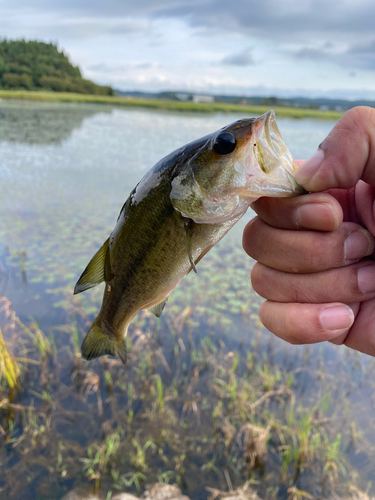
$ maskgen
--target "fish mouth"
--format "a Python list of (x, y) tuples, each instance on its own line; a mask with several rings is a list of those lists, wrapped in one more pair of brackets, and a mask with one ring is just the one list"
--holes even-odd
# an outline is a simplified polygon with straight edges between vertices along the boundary
[(257, 172), (252, 172), (251, 186), (249, 186), (251, 190), (257, 192), (259, 196), (295, 196), (306, 192), (295, 180), (292, 173), (297, 169), (297, 165), (283, 139), (276, 123), (275, 111), (271, 110), (258, 118), (254, 124), (252, 132), (251, 143), (256, 162)]
[(276, 123), (275, 111), (271, 110), (259, 117), (254, 128), (254, 133), (257, 145), (256, 155), (263, 172), (267, 174), (280, 166), (280, 163), (291, 173), (297, 169), (297, 166), (283, 139)]

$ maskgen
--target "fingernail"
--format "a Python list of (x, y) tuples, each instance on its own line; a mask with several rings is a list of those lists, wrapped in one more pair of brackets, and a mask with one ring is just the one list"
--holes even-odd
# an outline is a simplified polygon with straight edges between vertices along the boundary
[(307, 203), (297, 208), (295, 215), (295, 221), (298, 226), (302, 228), (317, 230), (321, 230), (322, 225), (325, 221), (333, 219), (337, 220), (338, 217), (333, 207), (326, 203)]
[(324, 158), (324, 151), (320, 149), (309, 158), (298, 168), (294, 174), (295, 179), (299, 184), (303, 185), (309, 181), (318, 170)]
[(361, 292), (364, 293), (375, 291), (375, 266), (373, 265), (359, 269), (357, 274), (358, 286)]
[(374, 248), (373, 238), (365, 229), (360, 229), (348, 235), (345, 241), (344, 246), (344, 257), (346, 262), (358, 260), (372, 253)]
[(341, 330), (350, 328), (354, 321), (354, 314), (352, 310), (349, 306), (342, 305), (340, 306), (336, 306), (328, 307), (322, 310), (320, 314), (320, 321), (324, 329), (330, 331)]

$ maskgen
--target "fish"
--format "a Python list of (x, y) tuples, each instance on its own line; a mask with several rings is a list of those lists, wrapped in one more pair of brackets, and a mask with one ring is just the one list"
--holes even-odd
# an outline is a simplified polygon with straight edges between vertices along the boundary
[(74, 295), (105, 282), (104, 293), (100, 311), (89, 330), (81, 346), (82, 358), (89, 360), (105, 355), (119, 356), (122, 362), (126, 364), (126, 337), (129, 324), (140, 310), (148, 309), (160, 317), (170, 293), (190, 271), (197, 272), (197, 264), (207, 253), (242, 217), (252, 202), (263, 196), (279, 197), (296, 196), (305, 192), (292, 175), (297, 166), (277, 127), (275, 114), (272, 110), (259, 117), (241, 119), (217, 131), (177, 149), (159, 161), (143, 178), (132, 191), (122, 208), (113, 231), (91, 260), (75, 285)]

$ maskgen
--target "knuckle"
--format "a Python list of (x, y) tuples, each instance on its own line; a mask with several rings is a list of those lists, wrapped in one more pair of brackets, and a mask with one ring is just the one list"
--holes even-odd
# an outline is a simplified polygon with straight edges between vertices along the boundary
[[(371, 149), (371, 145), (374, 141), (375, 125), (375, 109), (363, 106), (353, 108), (346, 112), (328, 135), (321, 145), (330, 161), (325, 163), (325, 167), (320, 171), (320, 175), (328, 178), (330, 182), (325, 181), (325, 185), (336, 186), (343, 188), (350, 188), (356, 184), (368, 157)], [(320, 179), (323, 183), (325, 179)]]
[(264, 281), (262, 278), (262, 265), (258, 263), (255, 263), (252, 268), (250, 276), (252, 288), (258, 293), (261, 295), (262, 289), (262, 283), (263, 285)]
[(294, 297), (293, 298), (296, 303), (309, 303), (314, 302), (316, 301), (315, 292), (313, 289), (306, 285), (305, 281), (301, 282), (300, 282), (296, 280), (293, 287), (293, 293)]
[(347, 228), (344, 223), (339, 229), (333, 232), (329, 232), (314, 236), (311, 240), (309, 246), (309, 253), (310, 265), (312, 270), (328, 270), (328, 269), (341, 267), (345, 264), (344, 247), (344, 243), (348, 235), (354, 229)]
[(252, 256), (254, 246), (258, 238), (259, 232), (259, 225), (260, 217), (256, 216), (248, 222), (244, 229), (243, 233), (242, 244), (243, 248), (248, 255)]
[[(322, 330), (321, 326), (315, 313), (315, 306), (308, 304), (293, 304), (289, 310), (288, 325), (288, 342), (295, 345), (315, 343), (321, 334)], [(302, 317), (304, 321), (301, 321)]]
[(292, 345), (301, 345), (305, 343), (304, 341), (301, 341), (301, 339), (297, 337), (293, 336), (291, 336), (287, 339), (286, 339), (288, 343), (290, 343)]
[(324, 270), (333, 267), (340, 267), (343, 263), (343, 239), (339, 233), (336, 232), (330, 233), (312, 234), (311, 238), (308, 238), (305, 245), (305, 251), (301, 255), (301, 260), (303, 257), (303, 261), (305, 269), (310, 270), (314, 272)]
[(368, 354), (375, 356), (375, 334), (371, 331), (368, 336), (369, 342), (369, 347)]
[(373, 124), (375, 119), (375, 109), (370, 107), (364, 106), (358, 106), (349, 110), (346, 114), (348, 119), (351, 123), (353, 127), (355, 127), (358, 131), (362, 133), (366, 130), (366, 126), (368, 123)]
[(353, 136), (359, 136), (366, 139), (369, 133), (374, 130), (375, 112), (374, 108), (363, 106), (357, 106), (347, 111), (339, 121), (336, 127), (332, 131), (332, 135), (335, 136), (339, 134), (343, 140), (348, 139), (350, 145), (353, 141)]

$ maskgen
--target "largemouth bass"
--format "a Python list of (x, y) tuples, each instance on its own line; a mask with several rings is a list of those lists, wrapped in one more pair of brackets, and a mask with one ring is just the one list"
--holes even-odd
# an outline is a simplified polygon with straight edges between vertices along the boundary
[(143, 178), (130, 194), (121, 211), (113, 232), (91, 260), (76, 284), (74, 292), (76, 294), (95, 286), (102, 282), (106, 283), (101, 309), (82, 344), (82, 357), (89, 360), (106, 354), (117, 355), (126, 363), (126, 332), (131, 321), (141, 309), (149, 309), (159, 318), (168, 296), (186, 274), (194, 270), (201, 259), (230, 229), (243, 215), (251, 203), (262, 196), (286, 197), (304, 193), (291, 174), (297, 167), (277, 128), (274, 111), (270, 111), (258, 118), (242, 119), (198, 140), (192, 142), (173, 152), (158, 162)]

